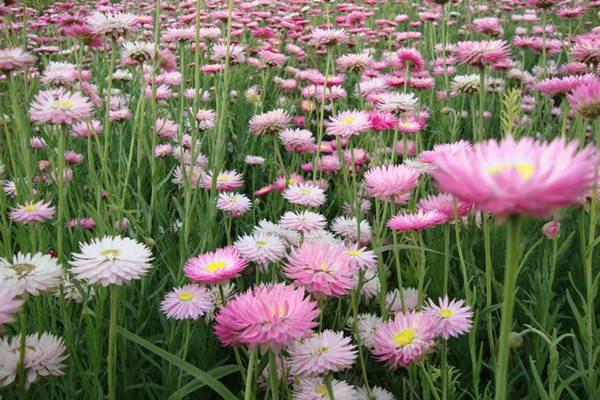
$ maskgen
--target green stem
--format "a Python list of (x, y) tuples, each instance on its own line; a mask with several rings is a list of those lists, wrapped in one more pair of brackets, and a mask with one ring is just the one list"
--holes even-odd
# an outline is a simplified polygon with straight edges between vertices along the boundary
[[(279, 400), (279, 380), (277, 374), (276, 356), (273, 351), (269, 351), (269, 374), (272, 397), (273, 400)], [(247, 380), (250, 381), (250, 379)]]
[(248, 373), (245, 386), (244, 396), (244, 400), (250, 400), (254, 398), (252, 388), (254, 380), (254, 367), (257, 357), (257, 348), (251, 349), (250, 355), (247, 373)]
[(118, 302), (118, 293), (119, 287), (113, 284), (110, 288), (110, 311), (109, 334), (109, 340), (107, 360), (108, 368), (108, 400), (116, 400), (116, 366), (117, 344), (116, 336), (117, 330)]

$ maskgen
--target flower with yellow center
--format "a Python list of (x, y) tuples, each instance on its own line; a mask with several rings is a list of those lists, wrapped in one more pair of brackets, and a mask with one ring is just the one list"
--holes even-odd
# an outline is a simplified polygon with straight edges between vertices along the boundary
[(222, 270), (226, 268), (226, 264), (224, 262), (220, 261), (216, 261), (208, 264), (203, 268), (205, 269), (214, 273), (215, 273), (220, 270)]
[(355, 117), (351, 116), (342, 117), (340, 121), (344, 124), (348, 124), (347, 125), (351, 124), (355, 122)]
[(413, 343), (415, 339), (416, 333), (414, 329), (410, 328), (406, 328), (399, 331), (395, 334), (392, 340), (394, 344), (401, 347), (409, 345)]
[(112, 259), (117, 258), (121, 254), (120, 250), (114, 249), (108, 249), (100, 251), (100, 255), (106, 258)]
[(183, 291), (178, 295), (178, 299), (182, 301), (187, 302), (192, 300), (194, 296), (192, 295), (194, 294), (189, 291)]
[(362, 252), (357, 250), (348, 250), (347, 249), (346, 254), (353, 256), (358, 256), (362, 254)]
[(504, 173), (511, 170), (516, 170), (524, 181), (528, 181), (533, 175), (535, 170), (533, 164), (524, 162), (516, 162), (512, 163), (508, 163), (487, 167), (486, 172), (490, 175), (495, 175)]
[(447, 308), (446, 308), (438, 310), (438, 314), (439, 316), (446, 319), (450, 318), (454, 313), (453, 311)]
[(22, 210), (29, 212), (34, 212), (39, 210), (40, 208), (41, 207), (37, 204), (28, 204), (24, 206), (23, 205)]

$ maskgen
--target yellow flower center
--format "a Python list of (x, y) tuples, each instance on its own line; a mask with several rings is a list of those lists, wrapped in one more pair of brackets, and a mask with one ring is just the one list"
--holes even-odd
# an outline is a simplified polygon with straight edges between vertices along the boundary
[(329, 396), (329, 393), (327, 388), (325, 384), (321, 384), (315, 388), (315, 392), (320, 395), (323, 396)]
[(118, 257), (121, 253), (119, 250), (115, 249), (108, 249), (106, 250), (100, 251), (100, 255), (106, 258), (114, 258)]
[(52, 104), (53, 107), (51, 108), (56, 108), (71, 109), (74, 107), (74, 103), (70, 101), (66, 100), (60, 100), (58, 101), (54, 101)]
[(321, 270), (324, 271), (328, 271), (329, 269), (329, 267), (327, 263), (323, 262), (320, 267)]
[(392, 340), (394, 344), (398, 345), (399, 346), (406, 346), (412, 344), (415, 338), (415, 330), (411, 328), (407, 328), (399, 331), (395, 334)]
[(256, 241), (255, 244), (260, 247), (267, 245), (267, 242), (263, 241)]
[(495, 175), (503, 173), (510, 170), (516, 170), (524, 181), (529, 180), (533, 175), (534, 171), (534, 167), (531, 163), (519, 162), (514, 163), (510, 163), (488, 167), (486, 171), (490, 175)]
[(454, 313), (452, 310), (445, 308), (446, 309), (441, 309), (438, 311), (438, 315), (446, 319), (451, 317)]
[(230, 181), (230, 177), (227, 175), (221, 175), (217, 177), (217, 181), (220, 182), (226, 182)]
[(354, 123), (355, 119), (353, 116), (346, 116), (341, 119), (341, 122), (344, 124), (350, 124)]
[(36, 204), (31, 204), (27, 205), (24, 205), (26, 206), (22, 207), (23, 210), (29, 212), (33, 212), (38, 210), (41, 208)]
[(297, 183), (296, 179), (290, 178), (291, 179), (287, 179), (289, 180), (287, 181), (289, 185), (293, 185)]
[(16, 264), (12, 266), (12, 269), (16, 272), (18, 276), (22, 276), (27, 274), (32, 271), (35, 267), (34, 265), (30, 264)]
[(323, 346), (321, 347), (317, 347), (313, 352), (314, 355), (320, 355), (325, 354), (329, 350), (327, 346)]
[(285, 310), (285, 308), (280, 306), (273, 306), (269, 309), (271, 309), (271, 315), (274, 316), (275, 316), (276, 313), (280, 318), (284, 316)]
[(185, 292), (181, 292), (178, 297), (179, 299), (180, 300), (185, 302), (189, 301), (193, 299), (193, 295), (192, 293), (188, 291), (183, 291)]
[(360, 251), (354, 250), (347, 250), (346, 253), (352, 256), (358, 256), (362, 254)]
[(224, 262), (220, 261), (216, 261), (208, 264), (205, 267), (205, 269), (214, 273), (215, 273), (219, 270), (221, 270), (225, 269), (226, 265)]
[(304, 189), (300, 189), (300, 191), (303, 195), (307, 195), (311, 194), (311, 190), (310, 189), (302, 188)]

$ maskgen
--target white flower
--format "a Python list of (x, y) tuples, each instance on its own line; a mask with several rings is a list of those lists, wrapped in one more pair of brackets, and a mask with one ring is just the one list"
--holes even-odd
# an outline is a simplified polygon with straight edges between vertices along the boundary
[(63, 268), (50, 256), (39, 253), (33, 254), (26, 254), (18, 253), (10, 261), (0, 257), (0, 281), (8, 281), (9, 284), (19, 285), (22, 291), (34, 296), (53, 291), (56, 289), (63, 279)]
[(262, 233), (251, 235), (245, 235), (243, 236), (235, 242), (235, 247), (239, 254), (241, 256), (249, 261), (265, 266), (272, 262), (278, 261), (285, 255), (286, 247), (284, 243), (279, 237)]

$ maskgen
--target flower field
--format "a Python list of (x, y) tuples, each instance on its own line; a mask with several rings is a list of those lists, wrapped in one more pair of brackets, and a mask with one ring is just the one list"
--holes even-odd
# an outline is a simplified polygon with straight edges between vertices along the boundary
[(337, 1), (283, 0), (92, 1), (0, 0), (0, 399), (321, 400), (515, 400), (600, 399), (599, 257), (600, 77), (600, 0), (359, 0)]

